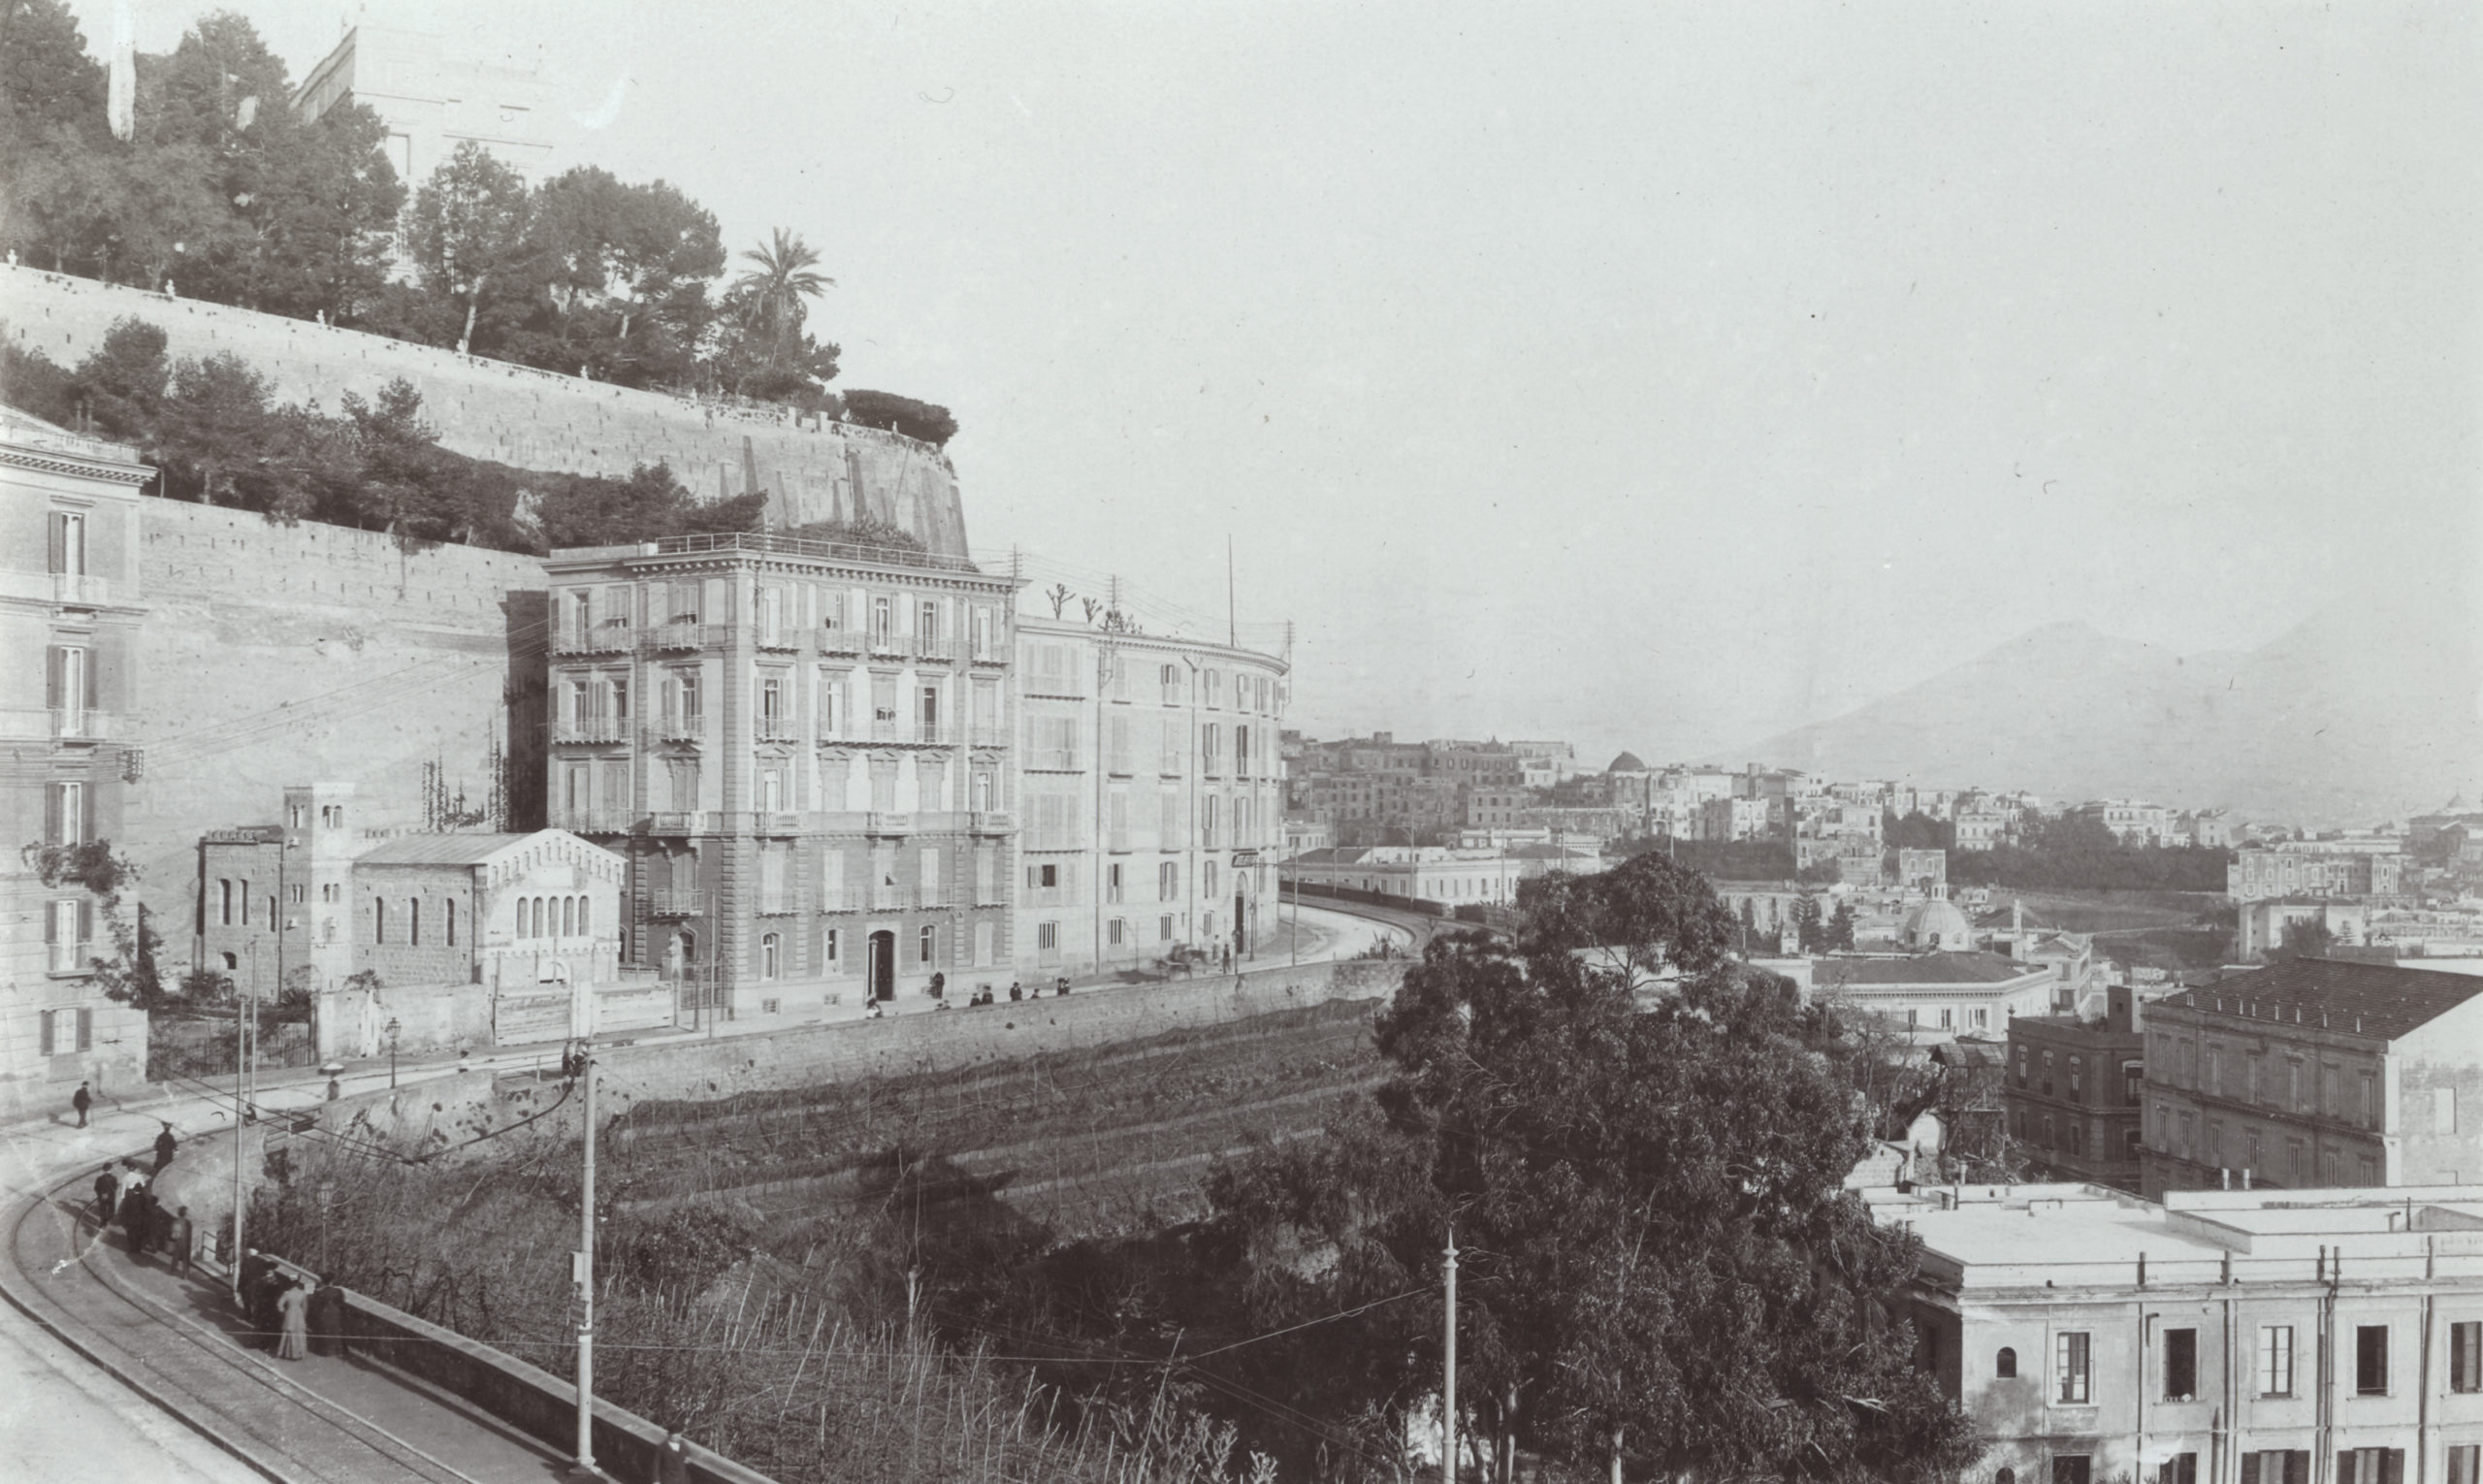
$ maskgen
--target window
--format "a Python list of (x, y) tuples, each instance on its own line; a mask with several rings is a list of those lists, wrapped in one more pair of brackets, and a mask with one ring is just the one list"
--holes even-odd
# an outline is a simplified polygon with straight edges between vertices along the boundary
[(2307, 1484), (2309, 1453), (2306, 1450), (2268, 1450), (2242, 1454), (2241, 1484)]
[(2045, 1095), (2051, 1095), (2054, 1091), (2053, 1072), (2054, 1062), (2054, 1053), (2048, 1049), (2043, 1054), (2042, 1066), (2041, 1090)]
[(1108, 942), (1111, 946), (1117, 947), (1124, 945), (1127, 941), (1127, 921), (1119, 918), (1113, 918), (1108, 924)]
[(407, 916), (408, 929), (407, 942), (410, 946), (419, 947), (421, 943), (421, 904), (419, 899), (409, 899)]
[(2364, 1073), (2359, 1078), (2362, 1126), (2376, 1129), (2382, 1124), (2380, 1098), (2377, 1081), (2371, 1073)]
[(2082, 1100), (2083, 1067), (2083, 1060), (2081, 1056), (2072, 1055), (2068, 1062), (2068, 1079), (2069, 1096), (2074, 1101)]
[(386, 943), (387, 919), (387, 909), (384, 899), (373, 898), (373, 944), (382, 944)]
[(936, 925), (925, 924), (919, 927), (918, 938), (918, 964), (927, 966), (934, 962), (936, 954)]
[(234, 921), (234, 911), (235, 893), (233, 881), (221, 878), (218, 882), (219, 895), (219, 925), (232, 925)]
[(2432, 1095), (2434, 1130), (2435, 1134), (2452, 1135), (2457, 1132), (2456, 1098), (2455, 1089), (2448, 1087), (2434, 1088)]
[(2156, 1475), (2156, 1484), (2197, 1484), (2197, 1454), (2193, 1450), (2174, 1454), (2159, 1466)]
[(782, 939), (780, 934), (772, 932), (763, 935), (760, 944), (760, 960), (759, 969), (762, 980), (772, 981), (778, 978), (781, 970)]
[(47, 791), (46, 842), (58, 846), (81, 845), (92, 838), (92, 799), (86, 784), (81, 781), (58, 781), (49, 785)]
[(1056, 951), (1058, 944), (1058, 923), (1054, 921), (1045, 921), (1037, 924), (1037, 949), (1047, 952)]
[(2461, 1321), (2449, 1325), (2450, 1388), (2453, 1392), (2473, 1393), (2483, 1390), (2483, 1321)]
[(1159, 919), (1159, 942), (1173, 942), (1175, 935), (1175, 918), (1171, 915), (1165, 915)]
[(2355, 1328), (2355, 1394), (2362, 1396), (2386, 1396), (2389, 1390), (2388, 1348), (2389, 1329), (2384, 1325), (2366, 1325)]
[(2259, 1395), (2266, 1397), (2288, 1397), (2294, 1393), (2294, 1330), (2292, 1326), (2261, 1326), (2258, 1333), (2257, 1370)]
[[(2483, 1479), (2478, 1479), (2478, 1473), (2483, 1471), (2483, 1444), (2454, 1444), (2446, 1450), (2446, 1484), (2483, 1484)], [(2246, 1479), (2243, 1484), (2253, 1484)]]
[(2287, 1140), (2288, 1178), (2297, 1186), (2306, 1184), (2308, 1179), (2308, 1160), (2306, 1148), (2303, 1142), (2298, 1140)]
[(838, 969), (841, 963), (841, 955), (840, 931), (835, 928), (829, 928), (824, 931), (822, 939), (822, 952), (825, 965), (832, 972)]
[(1106, 902), (1118, 903), (1123, 900), (1123, 863), (1116, 861), (1106, 864)]
[(457, 904), (453, 899), (444, 904), (444, 919), (445, 941), (448, 946), (453, 947), (457, 945)]
[(2187, 1401), (2195, 1398), (2197, 1378), (2197, 1330), (2193, 1328), (2167, 1329), (2164, 1336), (2163, 1394), (2165, 1401)]
[(2061, 1455), (2057, 1454), (2052, 1457), (2050, 1478), (2051, 1484), (2091, 1484), (2091, 1455)]
[(1159, 863), (1159, 901), (1178, 900), (1179, 866), (1177, 862), (1167, 861)]
[(96, 667), (87, 649), (76, 646), (52, 646), (48, 650), (47, 707), (58, 716), (63, 732), (71, 736), (82, 733), (84, 712), (96, 705)]
[(2338, 1455), (2336, 1484), (2402, 1484), (2404, 1476), (2404, 1450), (2392, 1448), (2363, 1447), (2343, 1450)]
[(2082, 1331), (2059, 1334), (2055, 1339), (2055, 1401), (2062, 1403), (2082, 1404), (2091, 1401), (2091, 1367), (2090, 1335)]
[(48, 517), (48, 571), (54, 574), (77, 576), (86, 572), (85, 516), (82, 512), (51, 511)]
[(2029, 1048), (2021, 1044), (2016, 1048), (2015, 1081), (2021, 1089), (2026, 1086), (2028, 1081)]
[(2015, 1350), (2010, 1347), (2002, 1347), (1997, 1353), (1995, 1363), (1995, 1377), (2000, 1378), (2015, 1378), (2017, 1373)]

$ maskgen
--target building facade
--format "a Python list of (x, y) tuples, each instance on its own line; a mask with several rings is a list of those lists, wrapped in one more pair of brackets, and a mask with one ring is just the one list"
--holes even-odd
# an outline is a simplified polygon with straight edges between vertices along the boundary
[(0, 406), (0, 725), (9, 744), (0, 762), (0, 790), (12, 831), (0, 855), (0, 1112), (26, 1113), (62, 1108), (81, 1081), (104, 1092), (136, 1089), (145, 1078), (146, 1026), (145, 1014), (108, 998), (96, 984), (91, 963), (117, 958), (113, 913), (136, 895), (110, 902), (92, 870), (121, 828), (124, 790), (142, 774), (143, 757), (127, 740), (136, 696), (135, 642), (145, 609), (139, 572), (141, 484), (154, 473), (126, 447), (82, 436)]
[(2141, 1184), (2144, 1055), (2142, 1010), (2131, 987), (2112, 986), (2106, 1018), (2099, 1024), (2075, 1016), (2028, 1016), (2010, 1020), (2002, 1094), (2010, 1135), (2043, 1179), (2103, 1185), (2137, 1193)]
[[(622, 902), (624, 962), (659, 971), (691, 1000), (734, 1018), (813, 1015), (832, 1000), (886, 999), (1012, 963), (1010, 905), (1017, 854), (1015, 579), (982, 573), (964, 559), (769, 534), (727, 533), (556, 553), (546, 562), (552, 612), (548, 821), (626, 856), (629, 872)], [(1035, 730), (1047, 765), (1066, 759), (1061, 738)]]
[(1891, 955), (1837, 954), (1817, 960), (1812, 971), (1815, 993), (1874, 1016), (1918, 1046), (1929, 1046), (1965, 1034), (1995, 1035), (2005, 1033), (2014, 1017), (2042, 1015), (2048, 1011), (2054, 976), (2048, 967), (2024, 965), (1989, 952), (1938, 952)]
[(2483, 1186), (2434, 1186), (2407, 1200), (2375, 1192), (2178, 1191), (2159, 1206), (2090, 1184), (1865, 1190), (1876, 1218), (1922, 1241), (1913, 1299), (1918, 1360), (1971, 1418), (1986, 1448), (1966, 1478), (1999, 1484), (2406, 1484), (2474, 1480), (2483, 1432)]
[(1288, 668), (1281, 659), (1231, 647), (1107, 630), (1063, 621), (1029, 618), (1018, 621), (1016, 686), (1022, 716), (1022, 861), (1013, 972), (1031, 975), (1087, 974), (1152, 963), (1180, 949), (1247, 960), (1276, 930), (1275, 861), (1285, 845), (1285, 781), (1278, 741), (1288, 698)]
[(2322, 842), (2289, 842), (2274, 847), (2242, 849), (2229, 866), (2227, 894), (2243, 903), (2277, 897), (2359, 897), (2396, 894), (2403, 888), (2402, 857), (2393, 852), (2322, 848)]
[(2423, 1185), (2471, 1180), (2483, 1173), (2483, 978), (2435, 970), (2315, 958), (2299, 958), (2152, 1002), (2146, 1010), (2146, 1090), (2143, 1188), (2146, 1194), (2248, 1184), (2287, 1189)]

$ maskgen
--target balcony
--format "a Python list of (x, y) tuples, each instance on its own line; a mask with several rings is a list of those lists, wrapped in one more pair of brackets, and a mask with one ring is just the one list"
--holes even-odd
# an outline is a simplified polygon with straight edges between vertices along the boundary
[(971, 833), (984, 835), (1002, 835), (1013, 833), (1016, 828), (1014, 814), (1006, 811), (974, 811), (969, 816), (969, 829)]
[(83, 974), (90, 971), (90, 960), (99, 954), (97, 943), (89, 942), (56, 942), (49, 945), (48, 972), (52, 975), (67, 975)]
[(706, 811), (669, 811), (652, 813), (648, 816), (649, 831), (655, 835), (677, 836), (702, 835), (715, 832), (714, 814)]
[(50, 733), (55, 740), (63, 742), (100, 742), (115, 738), (119, 732), (119, 717), (111, 713), (82, 707), (79, 708), (54, 708), (50, 713)]
[(685, 653), (725, 646), (729, 640), (732, 629), (726, 625), (703, 625), (686, 621), (666, 624), (643, 630), (642, 648), (649, 653)]
[(763, 890), (756, 894), (754, 905), (756, 914), (762, 917), (794, 916), (802, 910), (801, 893), (790, 890)]
[(761, 717), (757, 722), (755, 731), (756, 740), (767, 743), (794, 743), (802, 740), (795, 724), (790, 718), (779, 717)]
[(853, 739), (882, 745), (930, 746), (953, 746), (959, 743), (959, 727), (943, 722), (900, 719), (882, 719), (869, 723), (863, 734)]
[(852, 656), (863, 653), (862, 637), (858, 630), (847, 629), (822, 629), (819, 632), (819, 647), (822, 654)]
[(760, 629), (755, 637), (755, 645), (759, 650), (777, 652), (797, 652), (801, 646), (799, 633), (795, 630), (780, 628)]
[(705, 893), (695, 889), (662, 889), (652, 891), (649, 896), (649, 909), (652, 916), (669, 918), (684, 918), (703, 915), (706, 905)]
[(870, 887), (870, 908), (876, 912), (908, 911), (921, 905), (919, 888), (912, 886), (881, 884)]
[(635, 631), (626, 624), (605, 624), (580, 629), (565, 626), (556, 630), (551, 642), (552, 652), (557, 655), (619, 654), (631, 652), (635, 644)]
[(969, 658), (972, 663), (979, 665), (1005, 665), (1010, 659), (1006, 647), (996, 643), (974, 644)]
[(632, 832), (638, 816), (627, 809), (608, 808), (604, 809), (554, 809), (549, 812), (549, 822), (553, 826), (583, 834), (616, 834)]
[(702, 743), (705, 739), (705, 723), (703, 715), (662, 717), (651, 726), (651, 729), (658, 739), (664, 742), (687, 743)]
[(556, 743), (597, 744), (619, 743), (628, 740), (629, 725), (625, 719), (588, 717), (554, 723), (553, 739)]
[(907, 653), (905, 636), (891, 631), (874, 629), (868, 632), (868, 651), (871, 655), (903, 658)]
[(802, 814), (780, 810), (755, 813), (749, 817), (751, 830), (755, 833), (776, 836), (791, 836), (802, 832)]
[(50, 573), (52, 600), (60, 604), (79, 606), (100, 606), (114, 602), (113, 584), (111, 579), (94, 573)]
[(866, 834), (888, 836), (902, 836), (912, 833), (915, 828), (912, 814), (875, 811), (863, 815), (863, 829)]
[(840, 891), (824, 894), (817, 910), (823, 915), (836, 915), (855, 913), (865, 910), (861, 902)]
[(951, 662), (956, 657), (957, 644), (954, 639), (945, 636), (928, 636), (917, 634), (913, 647), (917, 659), (938, 662)]

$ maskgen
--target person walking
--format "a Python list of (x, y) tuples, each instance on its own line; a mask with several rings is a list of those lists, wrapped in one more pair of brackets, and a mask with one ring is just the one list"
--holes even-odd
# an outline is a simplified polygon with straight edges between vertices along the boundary
[(110, 1166), (99, 1172), (94, 1181), (96, 1218), (99, 1228), (109, 1225), (114, 1216), (117, 1199), (118, 1179)]
[(155, 1158), (154, 1172), (160, 1174), (173, 1160), (177, 1149), (177, 1140), (169, 1121), (164, 1121), (153, 1145)]
[(93, 1101), (89, 1082), (81, 1081), (71, 1100), (78, 1118), (77, 1127), (83, 1129), (88, 1126), (89, 1114)]
[(655, 1484), (692, 1484), (685, 1439), (677, 1429), (668, 1429), (658, 1454)]
[(276, 1301), (280, 1329), (276, 1354), (280, 1360), (297, 1361), (307, 1358), (307, 1313), (310, 1296), (301, 1282), (286, 1282)]
[(181, 1206), (168, 1224), (166, 1232), (167, 1252), (171, 1267), (176, 1274), (186, 1279), (190, 1274), (195, 1229), (186, 1206)]
[(1009, 997), (1012, 1002), (1018, 1002), (1022, 1000), (1023, 996), (1021, 985), (1019, 982), (1013, 980), (1009, 992)]

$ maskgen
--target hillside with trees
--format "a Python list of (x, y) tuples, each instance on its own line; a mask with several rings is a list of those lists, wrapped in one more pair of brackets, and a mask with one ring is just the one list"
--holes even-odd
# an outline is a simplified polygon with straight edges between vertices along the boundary
[[(842, 417), (838, 345), (816, 335), (809, 310), (835, 282), (819, 270), (820, 253), (783, 228), (731, 263), (714, 215), (669, 181), (627, 182), (591, 164), (533, 184), (471, 141), (423, 181), (399, 180), (384, 152), (385, 126), (366, 105), (347, 103), (307, 123), (289, 106), (294, 81), (245, 18), (223, 11), (198, 21), (170, 55), (137, 57), (134, 123), (125, 141), (107, 126), (106, 72), (61, 0), (16, 0), (0, 11), (0, 245), (36, 268), (381, 335), (628, 387), (769, 403)], [(956, 425), (946, 408), (890, 394), (855, 394), (854, 419), (944, 446)]]

